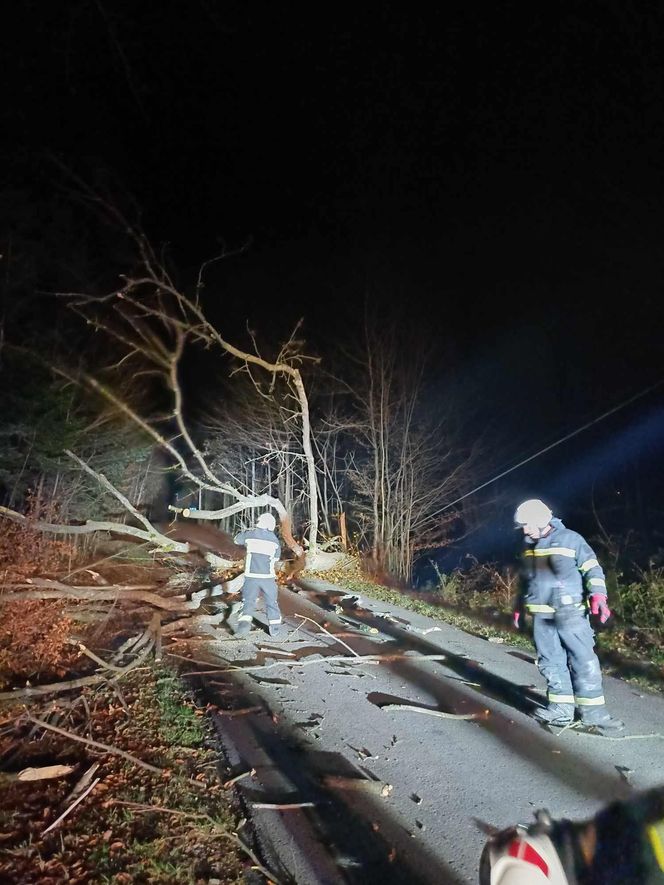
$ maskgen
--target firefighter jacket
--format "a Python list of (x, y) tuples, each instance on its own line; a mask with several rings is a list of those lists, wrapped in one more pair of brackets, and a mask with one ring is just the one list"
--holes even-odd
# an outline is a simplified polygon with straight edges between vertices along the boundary
[(594, 594), (607, 595), (605, 576), (593, 550), (581, 535), (565, 527), (561, 520), (554, 517), (551, 521), (552, 530), (545, 536), (535, 540), (527, 538), (523, 554), (521, 595), (519, 608), (524, 608), (532, 614), (551, 617), (562, 610), (567, 611), (572, 607), (585, 611), (587, 598)]
[(258, 528), (251, 528), (236, 535), (234, 539), (235, 544), (246, 547), (247, 552), (245, 562), (244, 576), (252, 578), (275, 578), (275, 564), (281, 554), (281, 548), (277, 536), (269, 530)]

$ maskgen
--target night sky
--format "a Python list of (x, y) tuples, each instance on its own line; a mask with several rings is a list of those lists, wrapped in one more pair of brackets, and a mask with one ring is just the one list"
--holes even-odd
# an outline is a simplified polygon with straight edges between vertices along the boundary
[[(185, 275), (223, 247), (247, 249), (216, 268), (208, 288), (222, 293), (229, 321), (282, 331), (303, 315), (308, 336), (318, 350), (356, 321), (365, 297), (387, 314), (396, 305), (434, 335), (434, 381), (450, 368), (462, 389), (482, 391), (487, 428), (519, 441), (515, 454), (529, 453), (664, 377), (662, 354), (664, 5), (649, 2), (445, 3), (424, 14), (423, 6), (387, 2), (350, 5), (232, 3), (199, 0), (127, 3), (105, 0), (13, 3), (2, 28), (4, 71), (2, 86), (3, 188), (35, 162), (33, 188), (48, 187), (41, 156), (52, 151), (83, 176), (100, 165), (111, 170), (141, 206), (145, 228), (155, 243), (168, 242), (172, 259)], [(661, 387), (559, 451), (516, 474), (506, 496), (540, 492), (569, 502), (593, 469), (616, 478), (640, 457), (649, 478), (662, 472)], [(644, 434), (621, 449), (625, 436), (641, 426)], [(571, 462), (584, 474), (572, 479)]]

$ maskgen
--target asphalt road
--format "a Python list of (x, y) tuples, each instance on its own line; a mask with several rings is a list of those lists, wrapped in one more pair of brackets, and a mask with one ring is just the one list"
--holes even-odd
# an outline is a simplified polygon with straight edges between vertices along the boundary
[[(486, 838), (477, 821), (501, 827), (530, 820), (537, 808), (547, 808), (553, 817), (586, 818), (610, 801), (664, 782), (664, 698), (613, 678), (605, 678), (605, 693), (610, 710), (628, 724), (623, 737), (609, 739), (568, 730), (556, 735), (537, 724), (529, 714), (544, 701), (543, 684), (532, 655), (512, 647), (476, 637), (447, 624), (361, 595), (359, 602), (344, 598), (340, 587), (307, 580), (298, 594), (284, 589), (280, 597), (290, 636), (277, 644), (257, 628), (244, 640), (221, 639), (208, 644), (207, 658), (214, 652), (246, 669), (206, 677), (208, 697), (220, 705), (244, 711), (236, 716), (220, 713), (217, 726), (235, 772), (256, 771), (238, 782), (245, 805), (257, 828), (265, 857), (284, 879), (307, 885), (342, 882), (477, 883), (480, 854)], [(384, 709), (395, 704), (421, 707), (450, 714), (473, 715), (471, 719), (439, 718), (417, 712)], [(382, 663), (352, 661), (351, 648), (358, 655), (381, 655)], [(284, 809), (257, 807), (257, 804), (298, 806)]]

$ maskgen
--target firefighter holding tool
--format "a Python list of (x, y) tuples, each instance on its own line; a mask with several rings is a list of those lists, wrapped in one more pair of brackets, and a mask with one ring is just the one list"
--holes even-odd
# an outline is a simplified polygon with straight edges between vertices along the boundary
[(279, 560), (281, 552), (280, 543), (275, 533), (276, 521), (272, 514), (264, 513), (259, 516), (254, 527), (241, 532), (235, 536), (234, 543), (246, 547), (246, 554), (242, 595), (242, 605), (235, 634), (239, 636), (245, 636), (251, 631), (254, 613), (259, 595), (264, 597), (268, 623), (269, 636), (280, 637), (283, 629), (282, 618), (278, 602), (278, 591), (275, 572), (275, 563)]

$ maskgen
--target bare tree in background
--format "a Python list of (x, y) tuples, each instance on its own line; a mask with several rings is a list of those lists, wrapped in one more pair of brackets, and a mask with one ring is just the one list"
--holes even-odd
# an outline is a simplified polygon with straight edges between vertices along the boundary
[(233, 378), (231, 395), (220, 399), (213, 407), (208, 407), (206, 416), (201, 420), (201, 432), (204, 438), (204, 453), (212, 469), (233, 476), (236, 484), (245, 494), (260, 495), (274, 492), (297, 522), (307, 524), (310, 516), (307, 460), (302, 448), (298, 420), (299, 408), (289, 384), (280, 383), (263, 385), (245, 376)]
[(357, 360), (357, 376), (351, 389), (354, 416), (347, 425), (356, 442), (353, 466), (349, 470), (349, 477), (356, 492), (356, 509), (364, 519), (365, 532), (375, 563), (404, 580), (410, 580), (416, 553), (444, 546), (450, 541), (452, 524), (459, 519), (454, 511), (441, 518), (438, 514), (443, 503), (453, 499), (459, 488), (467, 483), (477, 452), (463, 447), (450, 415), (445, 413), (442, 398), (426, 401), (423, 380), (425, 356), (420, 348), (410, 346), (395, 328), (384, 330), (366, 323), (364, 352)]
[[(349, 496), (349, 471), (353, 463), (352, 447), (348, 443), (348, 437), (337, 414), (333, 398), (327, 415), (323, 421), (319, 421), (313, 437), (320, 467), (319, 480), (319, 496), (321, 507), (321, 517), (325, 525), (325, 531), (331, 544), (338, 542), (343, 549), (347, 549), (349, 542), (347, 531), (347, 516), (346, 509)], [(334, 534), (338, 528), (338, 535)]]

